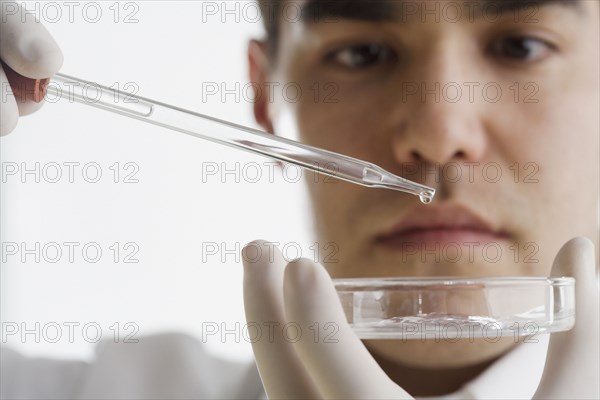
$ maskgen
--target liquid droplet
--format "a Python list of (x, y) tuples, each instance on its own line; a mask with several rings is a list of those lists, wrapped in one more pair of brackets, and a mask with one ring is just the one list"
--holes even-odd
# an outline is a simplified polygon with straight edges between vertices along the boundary
[(427, 204), (431, 203), (432, 199), (432, 197), (429, 193), (423, 192), (419, 194), (419, 198), (420, 200), (423, 204)]

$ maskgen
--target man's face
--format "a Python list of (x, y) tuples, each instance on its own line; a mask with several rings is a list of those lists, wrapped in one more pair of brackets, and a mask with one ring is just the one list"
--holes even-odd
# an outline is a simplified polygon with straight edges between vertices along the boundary
[[(280, 17), (278, 53), (265, 74), (267, 80), (291, 83), (303, 90), (297, 102), (281, 95), (271, 100), (258, 119), (277, 134), (377, 164), (391, 172), (438, 189), (432, 205), (421, 204), (417, 197), (385, 189), (372, 189), (307, 174), (306, 180), (312, 204), (316, 239), (321, 244), (333, 243), (335, 248), (323, 262), (333, 277), (438, 276), (547, 276), (556, 252), (569, 238), (582, 235), (598, 241), (599, 145), (599, 29), (597, 1), (538, 1), (526, 9), (520, 1), (364, 1), (285, 1), (287, 17)], [(503, 351), (507, 344), (471, 346), (471, 354), (462, 347), (459, 358), (452, 350), (427, 357), (424, 344), (405, 344), (397, 359), (420, 366), (465, 364), (483, 360)], [(371, 345), (384, 351), (385, 341)], [(299, 20), (298, 9), (307, 17)], [(410, 360), (418, 353), (420, 362)], [(311, 8), (319, 17), (311, 17)]]

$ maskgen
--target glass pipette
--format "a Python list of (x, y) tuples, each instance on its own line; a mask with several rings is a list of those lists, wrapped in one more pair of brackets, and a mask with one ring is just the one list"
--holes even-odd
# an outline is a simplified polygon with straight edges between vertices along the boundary
[(300, 166), (315, 172), (364, 186), (392, 189), (416, 195), (424, 203), (430, 203), (435, 195), (435, 189), (411, 181), (393, 174), (372, 163), (304, 144), (257, 130), (134, 95), (70, 76), (59, 73), (53, 76), (46, 87), (46, 95), (49, 100), (49, 95), (96, 107), (206, 140), (234, 147)]

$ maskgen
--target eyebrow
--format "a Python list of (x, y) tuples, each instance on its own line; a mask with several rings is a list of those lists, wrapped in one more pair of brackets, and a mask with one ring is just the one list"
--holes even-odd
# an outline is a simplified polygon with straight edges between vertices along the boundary
[(307, 0), (301, 7), (301, 20), (306, 23), (317, 22), (327, 19), (343, 19), (358, 20), (374, 22), (381, 22), (393, 20), (397, 17), (399, 8), (397, 0)]
[[(409, 0), (307, 0), (300, 6), (301, 21), (306, 24), (315, 23), (326, 20), (344, 19), (369, 22), (389, 22), (401, 19), (405, 21), (409, 11), (414, 15), (417, 4), (424, 4), (419, 1)], [(467, 4), (475, 9), (480, 11), (487, 8), (498, 16), (509, 12), (513, 13), (532, 7), (537, 8), (554, 5), (564, 6), (576, 10), (581, 10), (581, 0), (490, 0), (468, 1), (453, 1), (454, 5)], [(474, 12), (474, 18), (480, 17), (482, 12)]]
[(581, 8), (581, 0), (480, 0), (482, 7), (489, 6), (493, 6), (497, 9), (499, 13), (516, 11), (532, 7), (540, 8), (540, 7), (557, 5), (560, 6), (564, 6), (579, 11)]

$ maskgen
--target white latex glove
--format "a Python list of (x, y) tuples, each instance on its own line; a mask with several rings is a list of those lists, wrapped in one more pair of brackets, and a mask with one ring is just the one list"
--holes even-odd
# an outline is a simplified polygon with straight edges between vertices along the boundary
[(566, 243), (559, 252), (553, 264), (552, 271), (552, 276), (571, 276), (576, 278), (576, 322), (572, 330), (551, 335), (546, 363), (541, 381), (534, 398), (539, 399), (600, 399), (600, 299), (598, 281), (595, 271), (595, 258), (594, 245), (590, 240), (583, 238), (575, 238)]
[[(49, 78), (59, 70), (63, 62), (63, 55), (57, 44), (42, 24), (34, 19), (33, 15), (24, 16), (19, 2), (0, 0), (0, 60), (21, 76), (7, 71), (0, 64), (0, 136), (8, 134), (16, 127), (19, 116), (31, 114), (36, 111), (42, 106), (44, 102), (35, 102), (30, 89), (35, 79)], [(24, 97), (15, 97), (10, 86), (28, 88)]]
[[(260, 327), (263, 333), (260, 338), (251, 338), (257, 365), (268, 397), (272, 399), (318, 399), (322, 398), (357, 399), (412, 399), (410, 395), (392, 381), (383, 371), (348, 325), (337, 294), (328, 274), (323, 267), (306, 259), (295, 260), (287, 264), (278, 249), (264, 241), (256, 241), (246, 245), (242, 252), (244, 260), (244, 299), (247, 322)], [(298, 324), (302, 330), (298, 340), (293, 342), (297, 330), (290, 329), (291, 340), (285, 339), (283, 329), (286, 323)], [(266, 334), (269, 326), (273, 327), (273, 337)], [(327, 326), (340, 328), (336, 333)], [(320, 331), (315, 336), (315, 322)], [(259, 247), (262, 257), (257, 257)]]
[[(264, 241), (253, 241), (242, 250), (244, 265), (244, 299), (247, 323), (261, 327), (263, 334), (260, 338), (251, 338), (257, 365), (268, 397), (273, 399), (314, 398), (373, 399), (378, 398), (410, 399), (410, 395), (389, 379), (348, 325), (336, 292), (329, 276), (323, 267), (306, 259), (295, 260), (287, 264), (277, 248)], [(552, 270), (552, 276), (572, 276), (576, 278), (577, 321), (574, 328), (568, 332), (552, 334), (544, 373), (535, 398), (598, 398), (599, 324), (599, 293), (595, 273), (593, 244), (585, 238), (576, 238), (565, 244), (556, 257)], [(281, 329), (288, 323), (298, 323), (303, 333), (298, 341), (285, 340)], [(322, 328), (328, 323), (333, 323), (340, 329), (334, 336), (337, 342), (328, 344)], [(269, 326), (274, 328), (272, 338), (265, 334)], [(321, 330), (315, 341), (315, 322)]]

